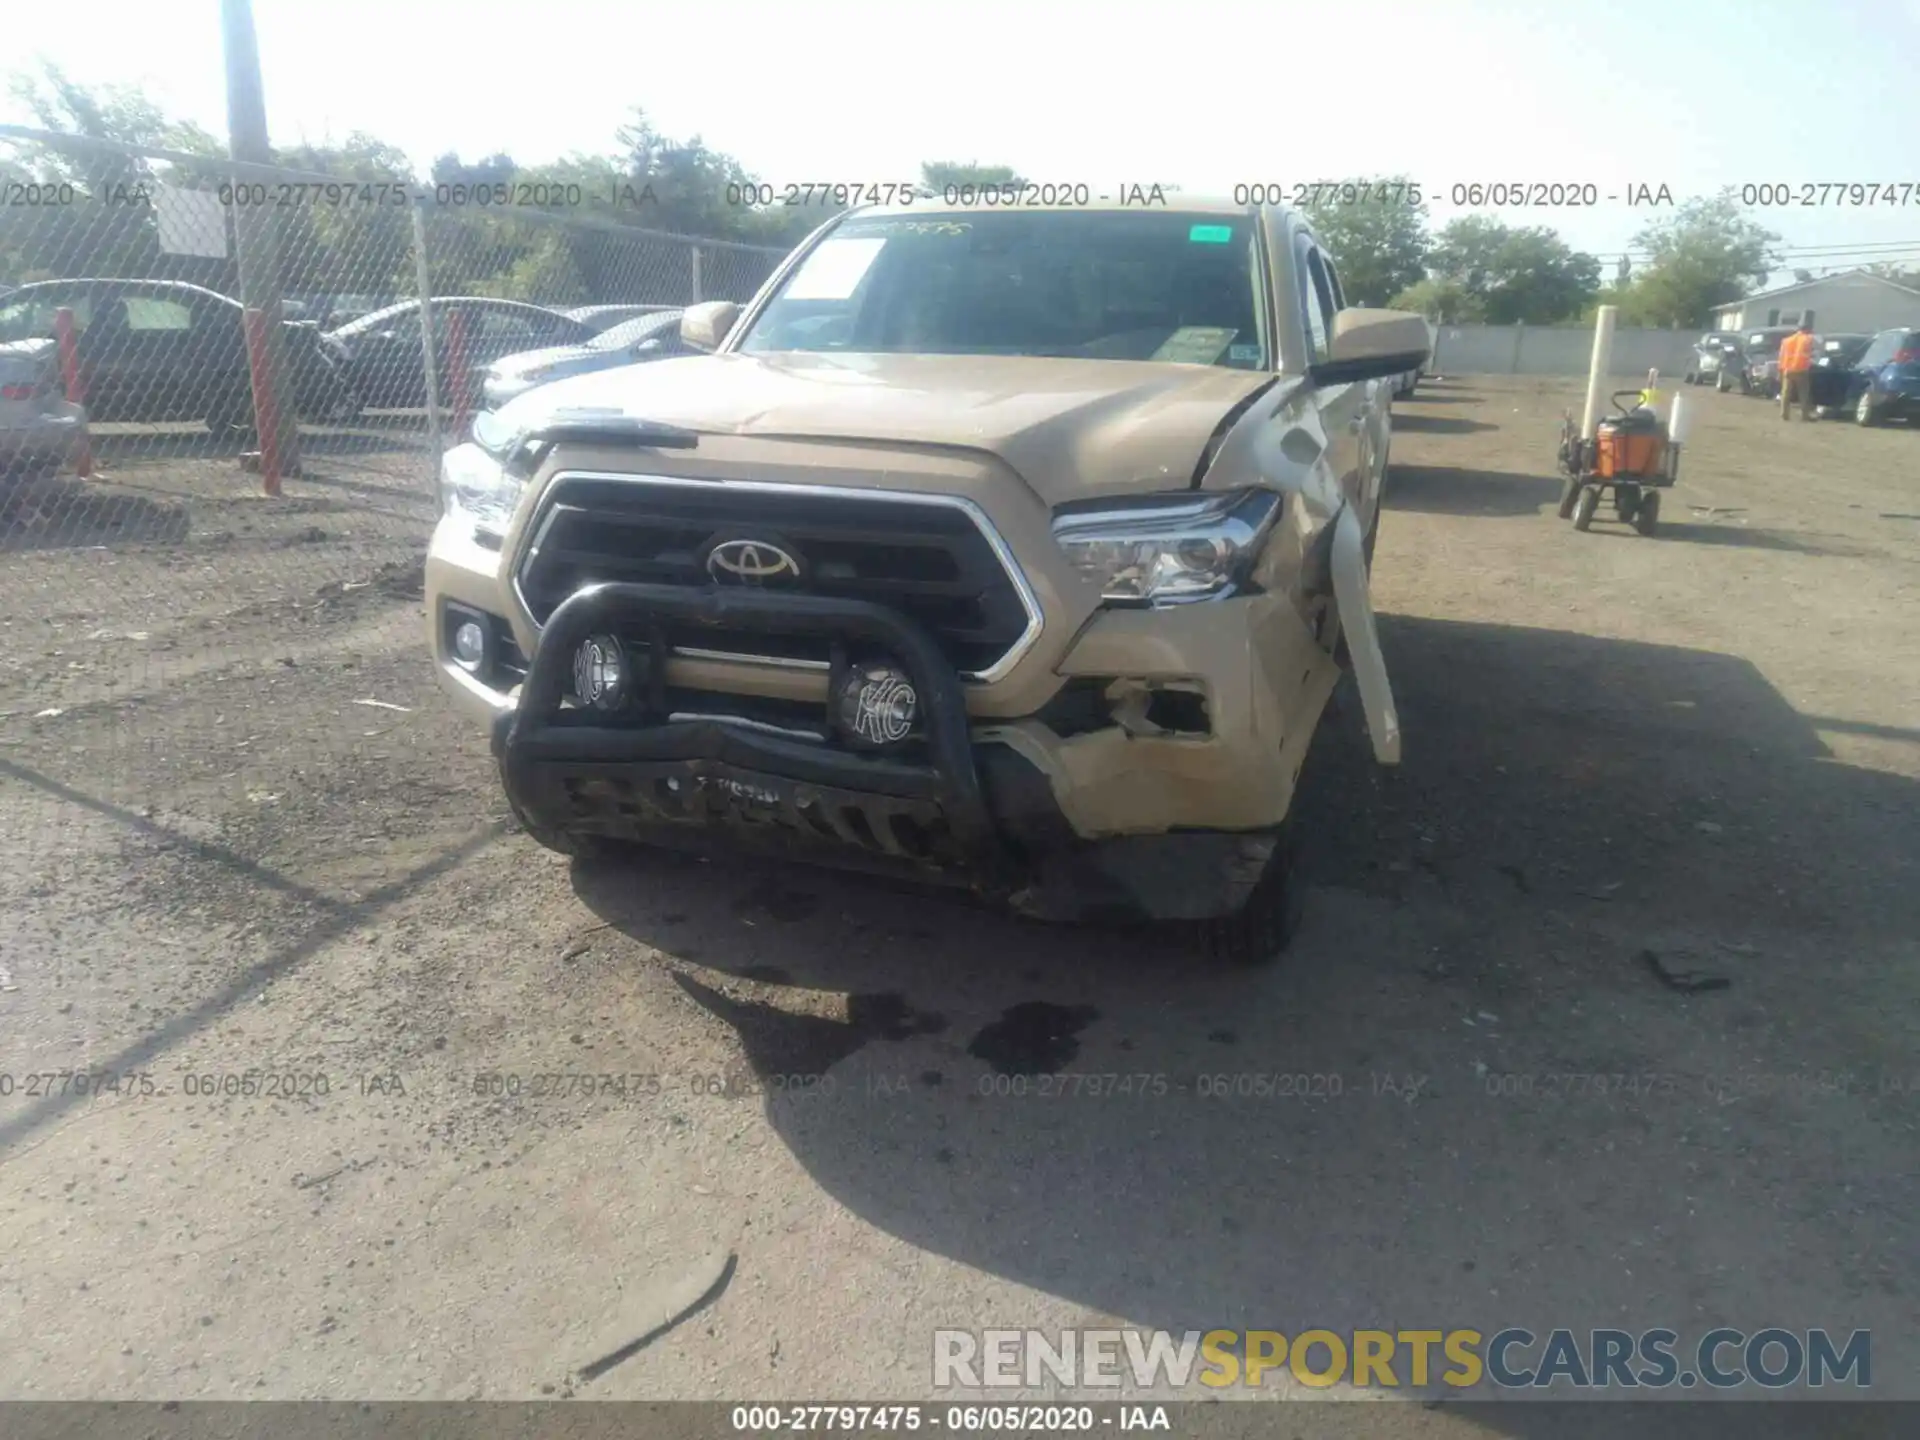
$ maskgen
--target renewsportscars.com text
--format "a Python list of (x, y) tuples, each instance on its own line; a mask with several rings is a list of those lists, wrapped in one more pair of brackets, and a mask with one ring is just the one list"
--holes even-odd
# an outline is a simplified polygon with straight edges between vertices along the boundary
[(1686, 1342), (1676, 1330), (1554, 1329), (1543, 1334), (1514, 1326), (1488, 1334), (1477, 1329), (1244, 1331), (1171, 1332), (1127, 1329), (935, 1331), (932, 1380), (936, 1391), (1051, 1388), (1220, 1389), (1291, 1380), (1307, 1387), (1423, 1388), (1436, 1383), (1454, 1388), (1658, 1390), (1672, 1388), (1868, 1388), (1871, 1384), (1871, 1332), (1769, 1327), (1750, 1332), (1719, 1327)]

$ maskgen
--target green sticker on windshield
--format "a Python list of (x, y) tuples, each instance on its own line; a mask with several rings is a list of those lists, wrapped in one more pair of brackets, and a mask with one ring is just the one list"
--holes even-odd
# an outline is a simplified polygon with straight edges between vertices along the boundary
[(1189, 229), (1189, 242), (1219, 244), (1230, 243), (1233, 235), (1232, 227), (1228, 225), (1195, 224)]

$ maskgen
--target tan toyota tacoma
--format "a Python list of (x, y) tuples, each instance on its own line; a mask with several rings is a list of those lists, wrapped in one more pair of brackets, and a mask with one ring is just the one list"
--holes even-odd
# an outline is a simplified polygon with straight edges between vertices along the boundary
[(511, 810), (539, 843), (576, 855), (625, 841), (727, 845), (968, 885), (1036, 918), (1194, 921), (1219, 954), (1259, 960), (1283, 948), (1294, 921), (1289, 809), (1308, 746), (1343, 663), (1352, 666), (1377, 759), (1398, 761), (1399, 730), (1368, 600), (1368, 570), (1387, 460), (1391, 379), (1423, 363), (1430, 341), (1418, 316), (1346, 306), (1335, 270), (1298, 214), (1175, 198), (1167, 207), (951, 207), (928, 199), (842, 214), (799, 246), (748, 305), (696, 304), (682, 322), (696, 355), (581, 376), (539, 388), (476, 420), (473, 440), (447, 452), (426, 581), (432, 657), (451, 695), (486, 722)]

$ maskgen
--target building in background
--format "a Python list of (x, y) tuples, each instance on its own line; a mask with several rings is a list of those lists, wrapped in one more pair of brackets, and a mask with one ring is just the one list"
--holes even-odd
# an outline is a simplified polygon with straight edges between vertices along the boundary
[(1860, 268), (1756, 293), (1716, 313), (1716, 328), (1725, 331), (1746, 331), (1778, 326), (1794, 326), (1809, 317), (1817, 330), (1836, 334), (1869, 333), (1900, 326), (1920, 327), (1920, 291)]

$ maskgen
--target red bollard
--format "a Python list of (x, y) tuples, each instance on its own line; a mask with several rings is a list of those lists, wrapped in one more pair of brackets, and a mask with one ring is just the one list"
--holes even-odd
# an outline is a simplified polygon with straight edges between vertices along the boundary
[(447, 383), (453, 436), (456, 441), (463, 439), (471, 420), (472, 403), (465, 351), (464, 316), (460, 310), (454, 309), (447, 312)]
[(249, 307), (244, 311), (245, 335), (257, 433), (260, 445), (260, 470), (265, 494), (274, 498), (281, 494), (278, 414), (269, 371), (267, 318), (258, 307)]
[[(79, 372), (77, 353), (77, 334), (71, 307), (56, 308), (54, 320), (58, 359), (66, 399), (71, 403), (84, 404), (84, 385)], [(84, 439), (76, 461), (76, 472), (83, 477), (92, 476), (91, 439)]]

